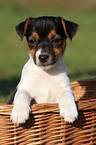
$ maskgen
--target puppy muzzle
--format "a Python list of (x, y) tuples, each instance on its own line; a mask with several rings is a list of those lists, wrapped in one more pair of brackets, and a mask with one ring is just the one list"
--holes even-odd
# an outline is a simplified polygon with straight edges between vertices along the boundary
[(36, 51), (35, 56), (35, 64), (39, 66), (45, 66), (52, 65), (53, 64), (52, 57), (52, 56), (49, 50), (47, 49), (49, 48), (45, 49), (40, 48)]

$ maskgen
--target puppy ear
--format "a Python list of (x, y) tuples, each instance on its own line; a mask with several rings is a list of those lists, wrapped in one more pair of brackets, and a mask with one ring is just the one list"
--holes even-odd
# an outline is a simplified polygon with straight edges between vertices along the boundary
[(73, 22), (66, 20), (62, 18), (61, 17), (61, 22), (63, 26), (64, 30), (65, 33), (68, 39), (72, 41), (72, 39), (75, 35), (78, 29), (79, 25)]
[(30, 18), (31, 20), (30, 16), (26, 21), (20, 23), (20, 24), (15, 27), (16, 29), (17, 34), (20, 36), (21, 40), (23, 40), (23, 38), (25, 35), (28, 25), (29, 23), (30, 25)]

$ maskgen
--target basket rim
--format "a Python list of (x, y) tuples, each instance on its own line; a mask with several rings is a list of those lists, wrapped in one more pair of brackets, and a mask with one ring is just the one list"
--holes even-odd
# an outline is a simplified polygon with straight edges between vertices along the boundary
[[(60, 112), (58, 105), (58, 103), (51, 104), (47, 103), (43, 103), (41, 104), (33, 104), (31, 107), (31, 111), (32, 109), (31, 113), (34, 114), (42, 113), (53, 112), (57, 113)], [(88, 100), (81, 100), (76, 102), (78, 107), (78, 110), (86, 110), (84, 111), (90, 110), (94, 110), (95, 109), (96, 111), (96, 99), (92, 99)], [(0, 104), (0, 114), (5, 115), (6, 114), (7, 115), (11, 115), (12, 109), (14, 105), (6, 104)]]
[(71, 86), (75, 84), (82, 83), (84, 84), (89, 83), (95, 83), (96, 82), (96, 78), (92, 78), (90, 79), (91, 78), (87, 79), (79, 80), (71, 82)]

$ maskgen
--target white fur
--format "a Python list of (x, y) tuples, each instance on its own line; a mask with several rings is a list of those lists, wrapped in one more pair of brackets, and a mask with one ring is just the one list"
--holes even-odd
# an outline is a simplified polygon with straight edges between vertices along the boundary
[(63, 56), (59, 58), (58, 62), (51, 68), (48, 70), (44, 70), (34, 64), (32, 57), (30, 55), (30, 58), (26, 64), (25, 65), (22, 71), (22, 74), (20, 82), (18, 85), (17, 90), (14, 101), (14, 105), (11, 116), (12, 121), (16, 124), (24, 123), (29, 117), (30, 107), (30, 103), (33, 98), (35, 99), (37, 103), (59, 103), (60, 113), (62, 117), (63, 117), (65, 121), (72, 122), (77, 118), (78, 114), (77, 109), (75, 104), (75, 100), (71, 87), (68, 76), (67, 75), (67, 71), (65, 66), (63, 62)]
[(41, 53), (42, 49), (38, 49), (40, 50), (36, 51), (36, 62), (39, 66), (40, 61), (39, 63), (39, 56)]

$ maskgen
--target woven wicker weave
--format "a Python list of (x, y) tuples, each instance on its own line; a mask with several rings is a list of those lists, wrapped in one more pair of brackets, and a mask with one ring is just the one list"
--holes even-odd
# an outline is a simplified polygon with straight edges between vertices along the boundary
[(79, 111), (79, 118), (73, 124), (69, 124), (69, 123), (63, 121), (59, 114), (58, 104), (36, 104), (32, 106), (32, 112), (30, 116), (30, 119), (25, 124), (21, 125), (14, 125), (10, 120), (10, 114), (12, 110), (13, 105), (0, 104), (0, 145), (59, 145), (96, 145), (96, 79), (92, 79), (94, 80), (87, 80), (76, 82), (71, 83), (72, 87), (72, 89), (76, 97), (76, 99)]

